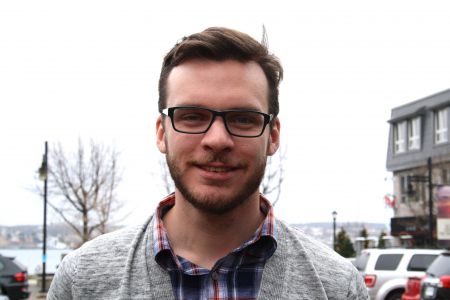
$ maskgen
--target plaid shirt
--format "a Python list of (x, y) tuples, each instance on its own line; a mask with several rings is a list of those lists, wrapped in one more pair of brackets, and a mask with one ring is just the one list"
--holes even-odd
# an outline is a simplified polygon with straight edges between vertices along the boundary
[(249, 240), (226, 256), (219, 260), (211, 270), (198, 266), (182, 257), (175, 255), (171, 248), (161, 217), (175, 204), (175, 198), (173, 193), (159, 203), (157, 210), (153, 230), (154, 239), (153, 244), (156, 262), (169, 273), (175, 298), (181, 300), (199, 299), (224, 300), (233, 300), (256, 299), (259, 291), (263, 271), (266, 260), (272, 256), (277, 246), (275, 234), (273, 209), (268, 200), (261, 196), (261, 209), (266, 216), (263, 223)]

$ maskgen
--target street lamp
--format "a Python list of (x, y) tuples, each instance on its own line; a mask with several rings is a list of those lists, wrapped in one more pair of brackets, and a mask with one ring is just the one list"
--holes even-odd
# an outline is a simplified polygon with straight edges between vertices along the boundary
[(337, 212), (335, 211), (332, 212), (333, 222), (333, 250), (336, 250), (336, 222)]
[(417, 175), (413, 176), (407, 176), (407, 193), (410, 197), (415, 195), (415, 191), (413, 190), (411, 182), (428, 182), (428, 196), (429, 200), (428, 204), (429, 214), (428, 218), (429, 228), (429, 242), (430, 246), (434, 246), (433, 229), (433, 192), (432, 194), (434, 184), (432, 182), (432, 160), (430, 156), (427, 161), (428, 176), (421, 176)]
[(46, 293), (46, 246), (47, 224), (47, 190), (48, 168), (47, 162), (48, 152), (48, 145), (46, 140), (45, 142), (45, 150), (41, 166), (38, 171), (39, 173), (39, 179), (44, 181), (44, 195), (43, 193), (44, 201), (44, 208), (43, 231), (43, 236), (42, 257), (42, 283), (41, 292)]

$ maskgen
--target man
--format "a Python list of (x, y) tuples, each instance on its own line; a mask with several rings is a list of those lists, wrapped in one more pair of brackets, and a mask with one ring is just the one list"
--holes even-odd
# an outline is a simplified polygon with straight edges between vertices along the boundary
[(311, 239), (275, 218), (271, 205), (259, 192), (267, 157), (277, 151), (280, 139), (280, 122), (278, 118), (278, 87), (283, 71), (278, 59), (269, 53), (266, 47), (243, 33), (224, 28), (210, 28), (202, 32), (183, 39), (165, 56), (159, 83), (159, 116), (156, 122), (157, 145), (160, 151), (165, 154), (171, 175), (175, 183), (175, 192), (161, 201), (155, 213), (146, 224), (137, 228), (126, 229), (101, 236), (68, 255), (61, 264), (50, 288), (48, 299), (367, 299), (367, 292), (360, 276), (351, 264), (327, 247)]

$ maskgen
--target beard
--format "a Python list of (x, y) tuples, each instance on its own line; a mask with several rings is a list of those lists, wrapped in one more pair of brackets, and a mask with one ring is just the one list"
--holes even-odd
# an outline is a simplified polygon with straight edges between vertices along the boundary
[[(208, 214), (223, 215), (232, 211), (249, 200), (251, 195), (258, 190), (264, 175), (266, 164), (266, 159), (258, 159), (254, 172), (247, 172), (252, 175), (244, 181), (240, 180), (238, 185), (232, 188), (233, 192), (223, 195), (219, 193), (208, 193), (197, 190), (195, 186), (186, 184), (184, 172), (180, 168), (180, 162), (173, 156), (166, 154), (166, 159), (169, 171), (176, 187), (188, 202), (197, 209)], [(225, 162), (223, 155), (217, 154), (209, 157), (203, 157), (201, 163), (205, 164), (213, 162)], [(188, 165), (192, 166), (196, 164), (196, 161), (188, 161)], [(222, 185), (217, 185), (218, 189)]]

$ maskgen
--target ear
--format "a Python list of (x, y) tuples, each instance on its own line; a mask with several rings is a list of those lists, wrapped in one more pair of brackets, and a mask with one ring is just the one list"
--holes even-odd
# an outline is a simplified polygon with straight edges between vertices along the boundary
[(167, 150), (166, 148), (165, 137), (165, 132), (164, 119), (160, 114), (156, 122), (156, 143), (158, 148), (161, 153), (165, 154)]
[(274, 124), (270, 132), (269, 140), (267, 148), (267, 156), (271, 156), (275, 154), (279, 147), (280, 141), (280, 122), (278, 117), (275, 118)]

